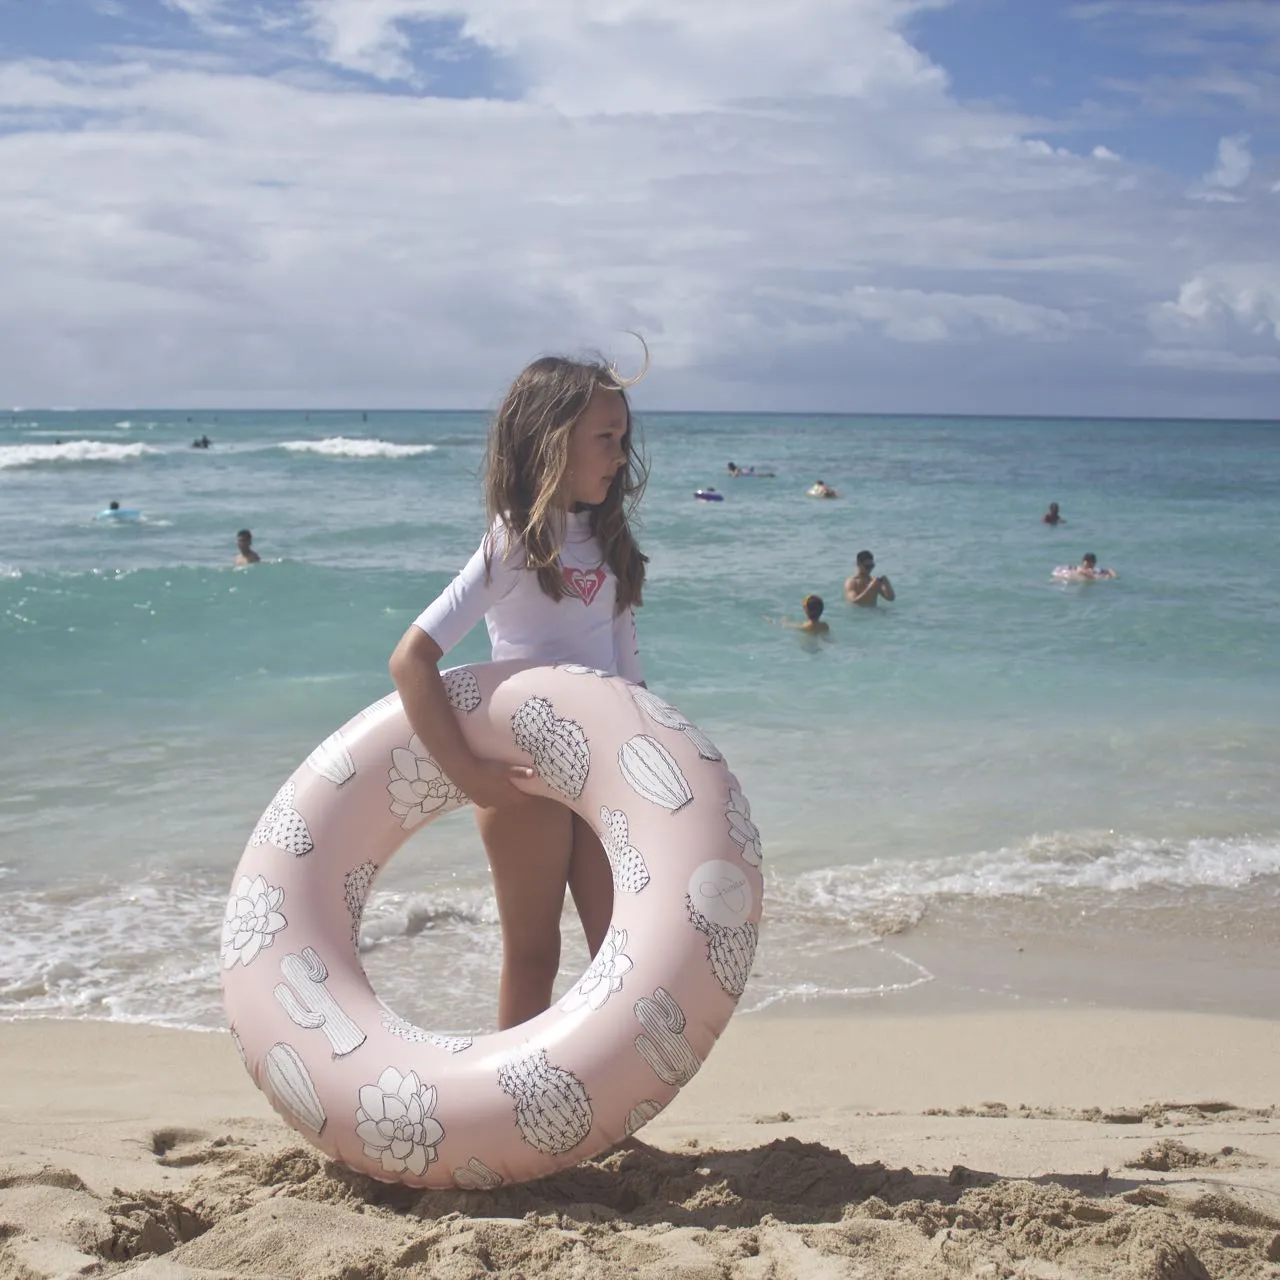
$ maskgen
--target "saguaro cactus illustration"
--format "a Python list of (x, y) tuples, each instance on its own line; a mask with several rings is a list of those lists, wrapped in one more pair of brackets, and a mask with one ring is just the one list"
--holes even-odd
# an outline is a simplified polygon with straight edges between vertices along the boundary
[(681, 1087), (689, 1082), (700, 1068), (701, 1062), (684, 1035), (686, 1019), (682, 1009), (665, 989), (660, 986), (655, 989), (652, 997), (641, 997), (634, 1006), (635, 1016), (645, 1029), (635, 1040), (635, 1047), (661, 1080), (670, 1085)]
[(322, 1030), (330, 1043), (335, 1057), (345, 1056), (365, 1042), (366, 1034), (350, 1019), (324, 985), (328, 977), (328, 970), (314, 949), (307, 947), (299, 954), (289, 953), (281, 961), (281, 970), (288, 984), (282, 983), (275, 987), (275, 996), (291, 1020), (301, 1028)]

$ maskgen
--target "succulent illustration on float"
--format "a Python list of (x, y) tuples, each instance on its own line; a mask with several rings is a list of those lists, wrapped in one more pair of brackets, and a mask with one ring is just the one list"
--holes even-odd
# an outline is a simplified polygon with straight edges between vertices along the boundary
[(697, 910), (690, 895), (686, 895), (686, 908), (690, 920), (698, 931), (707, 937), (707, 955), (713, 973), (721, 987), (735, 999), (743, 993), (753, 963), (758, 937), (757, 925), (748, 921), (736, 926), (720, 925)]
[(645, 687), (637, 685), (631, 687), (630, 692), (637, 705), (657, 724), (682, 733), (694, 746), (701, 758), (710, 761), (719, 761), (723, 759), (722, 754), (704, 733), (689, 721), (676, 709)]
[(272, 945), (276, 934), (286, 927), (287, 919), (280, 910), (284, 900), (284, 888), (269, 884), (262, 875), (253, 877), (241, 876), (234, 887), (226, 906), (222, 931), (222, 960), (224, 968), (230, 969), (238, 962), (245, 966), (251, 963), (263, 949)]
[(410, 738), (408, 748), (393, 748), (387, 791), (391, 794), (390, 812), (399, 818), (403, 829), (410, 830), (424, 822), (430, 816), (468, 803), (468, 797), (446, 777), (435, 760), (430, 756), (417, 734)]
[(335, 1057), (345, 1056), (365, 1042), (366, 1035), (344, 1011), (325, 985), (329, 975), (326, 966), (316, 951), (308, 946), (299, 954), (289, 953), (281, 960), (280, 968), (287, 982), (278, 984), (273, 991), (283, 1010), (296, 1025), (305, 1029), (320, 1029), (329, 1041)]
[(344, 881), (344, 897), (351, 919), (351, 939), (353, 946), (358, 946), (360, 924), (370, 888), (377, 874), (377, 867), (372, 861), (364, 861), (345, 874)]
[(266, 1053), (264, 1067), (265, 1080), (269, 1091), (281, 1108), (302, 1127), (319, 1136), (327, 1121), (322, 1104), (309, 1074), (299, 1054), (288, 1043), (278, 1042)]
[(592, 1109), (585, 1087), (573, 1072), (551, 1065), (545, 1049), (509, 1060), (498, 1070), (498, 1084), (515, 1102), (515, 1120), (523, 1139), (528, 1145), (545, 1154), (556, 1155), (566, 1153), (585, 1139), (592, 1125)]
[(470, 1157), (464, 1166), (455, 1167), (452, 1172), (452, 1178), (455, 1186), (463, 1190), (492, 1190), (503, 1184), (503, 1178), (476, 1157)]
[(625, 812), (602, 806), (600, 811), (601, 833), (602, 844), (610, 865), (615, 891), (637, 893), (644, 889), (650, 881), (650, 873), (641, 852), (629, 843), (629, 824)]
[(465, 713), (469, 713), (481, 706), (482, 698), (478, 681), (473, 672), (466, 668), (455, 668), (442, 673), (442, 679), (449, 702), (455, 710)]
[(750, 804), (737, 785), (737, 780), (733, 778), (729, 793), (729, 800), (726, 812), (731, 840), (740, 848), (743, 858), (749, 865), (758, 867), (762, 860), (762, 850), (759, 830), (750, 817)]
[(318, 745), (306, 759), (306, 764), (319, 774), (340, 787), (356, 775), (356, 766), (340, 730), (331, 734)]
[(647, 1099), (642, 1101), (632, 1108), (628, 1114), (625, 1124), (625, 1133), (629, 1138), (664, 1109), (663, 1105), (653, 1100)]
[(635, 735), (620, 747), (618, 759), (623, 776), (636, 794), (673, 813), (678, 811), (693, 800), (693, 796), (687, 780), (670, 752), (654, 738), (648, 735)]
[(635, 1016), (644, 1029), (634, 1040), (636, 1049), (663, 1082), (680, 1088), (689, 1082), (701, 1067), (701, 1061), (684, 1035), (687, 1023), (684, 1012), (674, 999), (662, 986), (654, 989), (652, 997), (641, 997), (634, 1006)]
[(416, 1026), (384, 1006), (381, 1013), (381, 1023), (385, 1030), (400, 1039), (410, 1043), (429, 1043), (452, 1054), (460, 1053), (471, 1047), (474, 1042), (472, 1037), (432, 1032)]
[(621, 991), (625, 975), (633, 969), (633, 961), (625, 952), (628, 936), (626, 931), (610, 926), (606, 939), (579, 981), (559, 1002), (559, 1007), (566, 1012), (572, 1012), (585, 1006), (595, 1011), (603, 1007), (611, 995)]
[(434, 1115), (438, 1095), (434, 1086), (424, 1086), (415, 1071), (403, 1074), (389, 1065), (374, 1083), (360, 1086), (355, 1128), (367, 1158), (378, 1162), (386, 1174), (409, 1173), (419, 1178), (437, 1158), (437, 1149), (446, 1131)]
[(542, 697), (532, 697), (524, 702), (513, 715), (511, 721), (517, 746), (532, 757), (535, 770), (551, 787), (570, 799), (577, 799), (585, 788), (590, 766), (590, 753), (586, 736), (580, 724), (570, 719), (557, 717), (551, 702)]
[(249, 843), (255, 847), (268, 844), (298, 856), (304, 856), (312, 851), (314, 844), (305, 820), (294, 806), (296, 791), (294, 781), (290, 779), (284, 783), (268, 806), (251, 835)]

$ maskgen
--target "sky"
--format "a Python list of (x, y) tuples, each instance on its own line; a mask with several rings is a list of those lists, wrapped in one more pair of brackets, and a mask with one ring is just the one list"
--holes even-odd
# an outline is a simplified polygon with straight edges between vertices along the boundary
[(630, 373), (649, 347), (651, 368), (634, 397), (646, 409), (1280, 418), (1280, 0), (554, 0), (0, 0), (0, 406), (490, 408), (523, 365), (543, 352), (602, 353)]

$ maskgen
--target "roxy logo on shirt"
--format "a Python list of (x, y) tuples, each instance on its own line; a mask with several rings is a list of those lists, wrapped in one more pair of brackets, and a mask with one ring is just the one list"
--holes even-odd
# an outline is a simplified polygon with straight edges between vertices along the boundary
[(589, 607), (607, 578), (603, 568), (585, 569), (562, 567), (562, 574), (568, 594), (575, 596)]

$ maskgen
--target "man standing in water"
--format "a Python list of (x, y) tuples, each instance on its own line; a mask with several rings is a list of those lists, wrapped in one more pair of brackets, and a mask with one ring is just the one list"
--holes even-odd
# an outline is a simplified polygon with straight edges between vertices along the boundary
[(250, 530), (244, 529), (237, 532), (237, 543), (238, 551), (233, 564), (238, 567), (260, 562), (260, 556), (252, 548), (252, 535)]
[(883, 597), (887, 601), (894, 601), (895, 593), (887, 576), (872, 577), (872, 571), (875, 566), (874, 554), (867, 549), (857, 552), (855, 574), (845, 581), (844, 592), (847, 602), (864, 607), (876, 607), (879, 598)]

